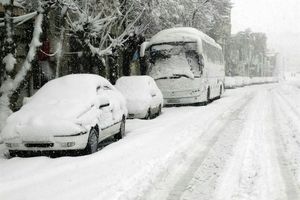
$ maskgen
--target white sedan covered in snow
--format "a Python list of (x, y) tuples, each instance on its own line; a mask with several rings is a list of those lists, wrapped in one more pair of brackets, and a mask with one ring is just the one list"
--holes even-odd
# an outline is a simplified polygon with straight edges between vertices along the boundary
[(20, 110), (9, 117), (3, 131), (4, 140), (9, 151), (12, 156), (28, 152), (41, 152), (67, 150), (74, 150), (87, 153), (92, 153), (97, 151), (98, 143), (107, 138), (113, 136), (117, 139), (121, 139), (124, 135), (125, 131), (125, 122), (127, 115), (126, 101), (120, 92), (115, 89), (107, 80), (97, 75), (83, 74), (70, 75), (53, 80), (44, 85), (39, 91), (26, 102)]
[(161, 112), (163, 105), (163, 96), (160, 90), (157, 86), (153, 78), (149, 76), (129, 76), (127, 77), (122, 77), (118, 79), (116, 83), (116, 87), (125, 97), (127, 102), (127, 106), (129, 115), (129, 118), (139, 118), (150, 119), (155, 117), (161, 114)]

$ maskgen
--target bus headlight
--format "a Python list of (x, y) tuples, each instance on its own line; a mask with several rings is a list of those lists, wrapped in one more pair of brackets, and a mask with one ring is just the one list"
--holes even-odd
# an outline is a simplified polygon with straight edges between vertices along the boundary
[(6, 143), (6, 146), (9, 148), (14, 148), (19, 147), (19, 144), (17, 143)]

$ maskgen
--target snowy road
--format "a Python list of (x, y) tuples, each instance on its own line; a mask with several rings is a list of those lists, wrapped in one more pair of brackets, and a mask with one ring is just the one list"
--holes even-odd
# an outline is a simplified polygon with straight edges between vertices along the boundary
[[(165, 108), (162, 116), (150, 121), (138, 120), (128, 120), (126, 138), (118, 142), (109, 145), (94, 155), (79, 157), (67, 157), (52, 159), (44, 157), (7, 159), (2, 156), (0, 160), (0, 199), (10, 200), (15, 199), (62, 199), (66, 200), (99, 199), (103, 200), (128, 199), (149, 199), (158, 200), (162, 199), (203, 200), (245, 200), (296, 200), (300, 199), (300, 86), (295, 83), (260, 85), (236, 89), (227, 91), (223, 98), (205, 107), (195, 107)], [(0, 151), (4, 151), (2, 146), (0, 144)]]

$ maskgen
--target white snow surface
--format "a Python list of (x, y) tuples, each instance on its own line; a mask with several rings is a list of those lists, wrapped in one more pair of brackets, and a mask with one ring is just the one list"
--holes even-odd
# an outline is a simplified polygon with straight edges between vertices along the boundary
[(239, 87), (247, 86), (257, 84), (274, 83), (278, 82), (279, 80), (279, 78), (277, 77), (256, 77), (238, 76), (226, 76), (225, 79), (225, 88), (230, 89), (234, 88)]
[[(139, 114), (140, 116), (144, 116), (146, 115), (149, 108), (158, 107), (160, 104), (163, 105), (163, 97), (161, 91), (160, 91), (152, 77), (148, 76), (125, 76), (118, 79), (115, 86), (122, 93), (126, 99), (127, 106), (129, 114)], [(156, 97), (152, 97), (152, 93), (154, 93)]]
[[(165, 108), (162, 115), (153, 120), (127, 120), (126, 138), (111, 144), (95, 154), (79, 157), (65, 157), (54, 159), (44, 157), (26, 158), (0, 158), (0, 193), (1, 199), (17, 200), (22, 199), (62, 199), (66, 200), (99, 199), (111, 200), (124, 199), (178, 199), (225, 200), (229, 199), (240, 200), (248, 199), (255, 200), (271, 200), (299, 199), (300, 171), (300, 153), (299, 142), (300, 135), (299, 82), (289, 83), (258, 85), (226, 91), (223, 98), (206, 106), (200, 107), (195, 106), (174, 108)], [(0, 151), (5, 151), (4, 147), (0, 144)]]
[[(115, 111), (116, 115), (115, 122), (120, 121), (122, 114), (127, 112), (126, 110), (124, 97), (105, 79), (97, 75), (83, 74), (72, 74), (51, 81), (44, 85), (41, 89), (37, 91), (35, 95), (25, 101), (26, 103), (21, 109), (9, 117), (5, 126), (2, 131), (2, 135), (4, 139), (9, 139), (21, 135), (44, 135), (48, 136), (81, 133), (79, 132), (88, 131), (90, 127), (96, 124), (101, 111), (98, 109), (101, 104), (105, 104), (109, 100), (111, 108)], [(104, 86), (108, 86), (112, 88), (113, 92), (104, 88)], [(96, 87), (100, 87), (98, 91)]]

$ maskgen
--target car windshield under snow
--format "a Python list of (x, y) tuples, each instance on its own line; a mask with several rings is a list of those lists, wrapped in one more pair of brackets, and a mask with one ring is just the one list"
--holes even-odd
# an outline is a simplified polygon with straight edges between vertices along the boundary
[(179, 44), (163, 44), (155, 45), (151, 47), (151, 60), (152, 64), (150, 74), (154, 79), (175, 79), (183, 77), (188, 78), (193, 78), (201, 76), (201, 68), (199, 58), (197, 51), (197, 43), (181, 43)]

